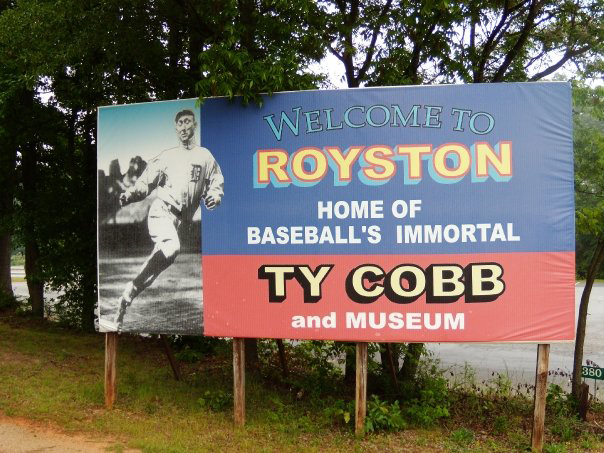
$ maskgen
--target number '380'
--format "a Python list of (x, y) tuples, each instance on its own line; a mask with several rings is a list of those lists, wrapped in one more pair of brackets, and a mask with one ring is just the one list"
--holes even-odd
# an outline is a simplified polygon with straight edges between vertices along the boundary
[(597, 368), (584, 366), (582, 368), (582, 375), (583, 377), (602, 378), (603, 374), (603, 370), (601, 368)]

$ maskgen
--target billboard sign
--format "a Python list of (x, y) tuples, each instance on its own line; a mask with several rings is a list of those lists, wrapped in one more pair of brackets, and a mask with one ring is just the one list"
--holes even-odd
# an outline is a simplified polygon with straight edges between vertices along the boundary
[[(212, 98), (193, 111), (201, 148), (208, 152), (212, 161), (199, 164), (202, 189), (187, 202), (182, 198), (181, 222), (187, 223), (196, 202), (202, 204), (203, 218), (201, 240), (203, 284), (203, 328), (206, 335), (246, 337), (383, 341), (492, 342), (525, 341), (554, 342), (574, 339), (574, 205), (570, 85), (563, 83), (521, 83), (420, 87), (404, 87), (284, 93), (265, 98), (262, 108)], [(173, 258), (162, 252), (159, 256), (159, 270)], [(173, 107), (174, 112), (165, 115), (169, 124), (182, 109)], [(156, 111), (177, 103), (154, 103)], [(171, 162), (182, 160), (182, 154), (173, 152)], [(148, 246), (161, 251), (161, 239)], [(180, 265), (178, 257), (164, 269)], [(154, 288), (154, 280), (139, 296)], [(208, 170), (215, 163), (219, 176)]]

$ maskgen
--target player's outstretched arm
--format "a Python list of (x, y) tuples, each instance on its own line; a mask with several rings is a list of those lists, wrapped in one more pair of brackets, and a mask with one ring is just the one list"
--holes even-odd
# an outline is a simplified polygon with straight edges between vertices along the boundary
[(136, 181), (134, 185), (128, 188), (123, 192), (121, 193), (119, 199), (121, 207), (122, 206), (141, 200), (147, 197), (148, 195), (157, 185), (161, 176), (161, 168), (158, 164), (158, 159), (155, 158), (149, 162), (145, 170), (142, 174)]

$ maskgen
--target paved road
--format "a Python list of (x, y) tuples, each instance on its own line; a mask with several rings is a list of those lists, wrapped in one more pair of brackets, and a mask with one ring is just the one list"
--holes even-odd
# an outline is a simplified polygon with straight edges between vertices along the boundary
[[(503, 373), (509, 377), (513, 382), (526, 383), (534, 383), (536, 360), (537, 345), (533, 344), (447, 344), (430, 344), (428, 349), (434, 353), (434, 357), (440, 360), (442, 366), (450, 369), (458, 374), (462, 372), (466, 362), (476, 373), (478, 382), (491, 378), (492, 372)], [(584, 363), (587, 358), (604, 368), (604, 298), (604, 284), (596, 284), (592, 291), (588, 313), (587, 330), (584, 351)], [(568, 377), (572, 373), (574, 347), (574, 343), (552, 344), (550, 352), (550, 370), (556, 371), (560, 374), (549, 377), (551, 382), (556, 382), (569, 388), (570, 383)], [(579, 302), (584, 286), (580, 282), (576, 287), (576, 313), (578, 314)], [(604, 381), (596, 381), (598, 390), (598, 400), (604, 400)], [(593, 380), (588, 380), (593, 393), (595, 386)]]

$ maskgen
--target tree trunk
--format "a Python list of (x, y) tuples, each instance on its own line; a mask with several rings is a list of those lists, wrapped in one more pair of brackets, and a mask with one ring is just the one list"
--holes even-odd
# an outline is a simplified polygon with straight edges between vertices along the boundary
[[(3, 293), (9, 297), (14, 298), (12, 287), (10, 266), (11, 258), (11, 237), (13, 232), (14, 218), (14, 192), (16, 181), (16, 168), (17, 150), (14, 141), (14, 137), (12, 133), (0, 133), (0, 236), (0, 293)], [(11, 130), (11, 120), (16, 116), (7, 111), (1, 118), (6, 132)]]
[(1, 234), (0, 237), (0, 297), (7, 296), (5, 297), (14, 298), (12, 287), (10, 264), (11, 260), (11, 236), (8, 234)]
[(43, 283), (40, 278), (39, 259), (39, 249), (36, 240), (27, 240), (25, 246), (25, 270), (33, 316), (39, 318), (44, 318), (44, 304)]
[(345, 343), (345, 368), (344, 381), (347, 383), (354, 383), (356, 378), (356, 350), (355, 343)]
[[(37, 146), (30, 130), (28, 140), (20, 145), (22, 158), (23, 212), (22, 228), (25, 245), (25, 270), (33, 316), (43, 318), (44, 314), (43, 282), (41, 276), (39, 260), (40, 252), (38, 243), (36, 223), (37, 214), (38, 168), (37, 170), (38, 161)], [(21, 105), (26, 113), (33, 115), (34, 105), (33, 91), (25, 90), (21, 94)], [(24, 131), (23, 137), (27, 136)]]
[(25, 239), (25, 271), (33, 317), (43, 318), (44, 314), (43, 281), (41, 279), (39, 261), (40, 254), (36, 234), (36, 228), (35, 228), (37, 184), (36, 177), (37, 171), (36, 167), (37, 163), (37, 158), (35, 144), (28, 143), (21, 148), (22, 152), (22, 163), (23, 185), (24, 192), (23, 199), (24, 220), (23, 225), (23, 231)]
[(581, 298), (576, 334), (572, 384), (572, 393), (578, 399), (580, 396), (581, 371), (583, 360), (584, 341), (585, 339), (588, 307), (591, 291), (598, 271), (604, 260), (604, 234), (598, 238), (596, 247), (589, 266), (586, 278), (585, 285)]
[(252, 370), (258, 368), (259, 359), (258, 356), (258, 350), (257, 339), (253, 338), (247, 338), (244, 340), (245, 356), (245, 363), (247, 368)]
[(382, 370), (383, 374), (389, 374), (391, 378), (393, 387), (396, 388), (398, 385), (397, 373), (398, 371), (398, 354), (397, 356), (395, 345), (391, 343), (379, 343), (380, 351), (380, 358)]
[(421, 356), (423, 352), (424, 348), (424, 343), (410, 343), (408, 345), (403, 364), (399, 373), (399, 377), (403, 383), (411, 383), (415, 378), (419, 364)]

